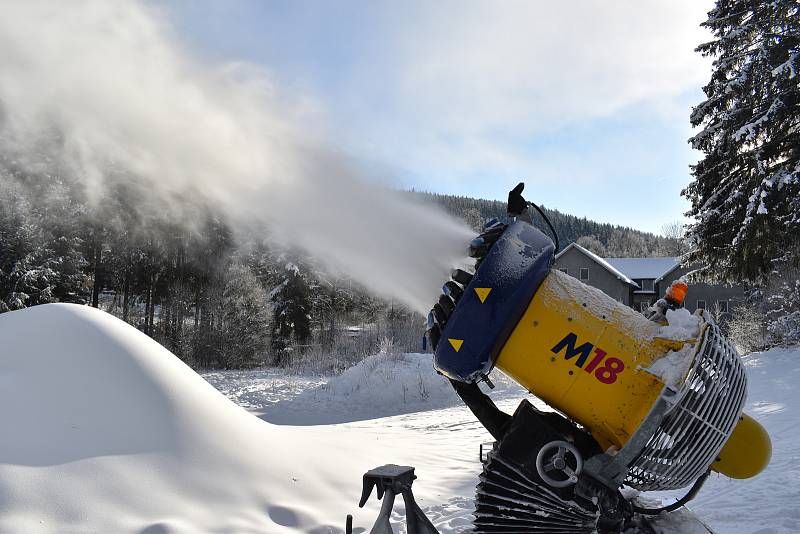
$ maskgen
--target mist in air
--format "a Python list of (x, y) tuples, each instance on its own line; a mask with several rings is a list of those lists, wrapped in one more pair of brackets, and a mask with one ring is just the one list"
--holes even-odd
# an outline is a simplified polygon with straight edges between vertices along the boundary
[(157, 8), (131, 0), (78, 0), (58, 2), (32, 0), (24, 2), (0, 2), (0, 141), (15, 154), (16, 164), (38, 170), (47, 165), (80, 177), (92, 201), (102, 202), (104, 188), (113, 177), (125, 176), (144, 182), (145, 189), (161, 200), (199, 197), (222, 210), (238, 227), (266, 225), (274, 238), (303, 249), (336, 274), (346, 274), (380, 296), (394, 298), (423, 313), (430, 307), (451, 267), (463, 258), (465, 246), (472, 234), (468, 227), (430, 206), (418, 204), (387, 187), (358, 164), (337, 151), (313, 101), (282, 90), (265, 71), (248, 64), (209, 65), (198, 58), (173, 34), (166, 15)]

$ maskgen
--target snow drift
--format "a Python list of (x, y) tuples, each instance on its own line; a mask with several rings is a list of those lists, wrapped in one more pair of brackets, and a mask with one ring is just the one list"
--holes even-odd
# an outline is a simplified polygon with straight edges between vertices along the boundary
[[(381, 433), (352, 429), (279, 427), (265, 423), (234, 404), (164, 348), (129, 325), (93, 308), (64, 304), (51, 304), (0, 315), (0, 418), (4, 432), (0, 447), (0, 531), (13, 533), (118, 532), (154, 533), (181, 532), (338, 532), (343, 530), (345, 514), (355, 512), (364, 471), (387, 462), (412, 462), (416, 456), (424, 457), (424, 444), (408, 442), (404, 454), (380, 448)], [(373, 503), (357, 517), (357, 524), (369, 524), (378, 512)], [(428, 478), (425, 486), (441, 494), (442, 488)]]
[[(342, 414), (350, 413), (349, 423), (308, 426), (280, 426), (266, 423), (235, 405), (160, 345), (125, 323), (95, 309), (67, 304), (51, 304), (0, 315), (0, 420), (4, 432), (0, 445), (0, 532), (31, 534), (101, 532), (152, 534), (209, 532), (232, 533), (342, 533), (346, 513), (354, 513), (356, 526), (369, 528), (377, 515), (377, 500), (357, 510), (362, 473), (385, 462), (414, 465), (419, 477), (414, 489), (419, 503), (442, 533), (464, 532), (470, 525), (474, 491), (480, 469), (476, 446), (491, 439), (465, 406), (430, 409), (448, 401), (447, 385), (433, 380), (428, 398), (415, 397), (404, 407), (417, 412), (366, 421), (342, 400), (352, 392), (360, 402), (381, 408), (387, 397), (399, 403), (402, 390), (354, 386), (397, 371), (398, 380), (419, 384), (415, 377), (429, 361), (429, 355), (406, 355), (397, 362), (387, 356), (375, 357), (321, 388), (319, 380), (302, 379), (316, 392), (298, 406), (288, 400), (299, 392), (287, 386), (284, 400), (272, 398), (276, 388), (248, 388), (242, 372), (232, 374), (238, 386), (230, 396), (244, 399), (257, 413), (277, 400), (291, 409), (271, 415), (297, 414), (298, 420), (285, 419), (287, 425), (310, 424), (301, 417), (314, 407), (317, 419), (327, 410), (330, 421), (344, 421)], [(800, 525), (796, 504), (800, 496), (795, 446), (798, 437), (796, 384), (800, 376), (799, 349), (775, 349), (745, 357), (751, 387), (747, 410), (763, 423), (774, 439), (773, 461), (764, 473), (745, 482), (713, 475), (691, 507), (722, 532), (775, 534), (797, 532)], [(701, 532), (685, 513), (680, 512), (656, 520), (660, 534)], [(511, 412), (524, 392), (509, 385), (500, 387), (500, 408)], [(214, 382), (224, 386), (227, 373), (213, 373)]]
[[(234, 402), (268, 422), (284, 425), (322, 425), (361, 421), (372, 421), (398, 415), (462, 406), (463, 404), (446, 378), (434, 372), (431, 354), (381, 352), (369, 356), (340, 375), (326, 378), (289, 376), (273, 369), (258, 369), (246, 371), (214, 371), (201, 375)], [(511, 379), (497, 371), (491, 377), (496, 387), (491, 392), (492, 398), (517, 402), (528, 393)]]

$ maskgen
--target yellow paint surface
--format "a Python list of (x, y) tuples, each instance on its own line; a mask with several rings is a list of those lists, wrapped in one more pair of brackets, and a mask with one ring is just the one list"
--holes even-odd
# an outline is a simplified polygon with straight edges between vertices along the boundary
[(725, 444), (716, 461), (711, 466), (713, 470), (732, 478), (739, 479), (751, 478), (761, 472), (768, 464), (771, 458), (772, 452), (771, 440), (765, 429), (750, 416), (743, 413), (731, 436)]
[(474, 288), (474, 290), (481, 302), (482, 303), (484, 303), (488, 297), (492, 289), (490, 288)]
[(448, 338), (448, 340), (451, 345), (456, 352), (458, 352), (463, 344), (464, 340), (460, 339)]
[[(645, 417), (665, 386), (659, 379), (643, 370), (666, 353), (666, 348), (653, 342), (659, 326), (628, 307), (562, 273), (553, 271), (545, 279), (498, 357), (497, 366), (520, 383), (535, 395), (587, 428), (603, 447), (624, 445)], [(570, 333), (576, 334), (577, 344), (591, 343), (593, 351), (581, 367), (576, 365), (577, 357), (565, 360), (566, 350), (555, 353), (552, 349)], [(625, 365), (612, 383), (605, 383), (596, 376), (609, 358), (617, 358)], [(600, 349), (608, 355), (588, 373), (596, 354), (593, 349)]]

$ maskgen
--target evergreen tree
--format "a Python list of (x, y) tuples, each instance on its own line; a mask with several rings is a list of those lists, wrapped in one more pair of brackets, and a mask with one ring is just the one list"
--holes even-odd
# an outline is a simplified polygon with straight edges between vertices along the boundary
[(239, 368), (256, 366), (264, 363), (269, 337), (269, 316), (267, 308), (268, 299), (265, 291), (248, 267), (234, 263), (227, 271), (221, 306), (222, 320), (222, 337), (221, 364), (227, 368)]
[(689, 234), (697, 248), (692, 258), (710, 266), (717, 278), (734, 281), (763, 279), (782, 262), (797, 263), (800, 258), (800, 4), (795, 0), (718, 0), (704, 25), (713, 33), (715, 39), (698, 47), (698, 52), (715, 58), (711, 81), (703, 88), (708, 98), (692, 110), (691, 121), (694, 126), (703, 126), (703, 130), (690, 140), (692, 146), (704, 153), (703, 159), (692, 168), (694, 179), (683, 193), (693, 204), (689, 213), (696, 220), (689, 228)]
[(289, 261), (285, 267), (285, 278), (274, 293), (273, 298), (274, 306), (273, 311), (274, 315), (272, 326), (272, 345), (275, 356), (275, 363), (280, 365), (286, 363), (285, 352), (290, 345), (292, 338), (298, 344), (304, 344), (309, 340), (311, 333), (310, 324), (312, 307), (309, 296), (309, 287), (305, 275), (295, 263)]
[(786, 280), (771, 297), (769, 301), (770, 308), (767, 313), (767, 328), (772, 344), (795, 344), (800, 343), (800, 279), (796, 278), (792, 280)]
[(83, 253), (84, 243), (81, 233), (84, 222), (84, 205), (77, 199), (70, 185), (56, 178), (52, 185), (46, 209), (39, 222), (45, 232), (47, 243), (48, 266), (54, 273), (52, 297), (54, 301), (84, 304), (90, 295), (90, 283), (86, 271), (87, 262)]
[(24, 308), (29, 305), (32, 291), (38, 294), (36, 279), (31, 268), (35, 260), (37, 246), (41, 245), (40, 232), (31, 222), (28, 212), (27, 200), (18, 187), (5, 183), (2, 190), (3, 196), (0, 205), (0, 312)]
[(606, 257), (608, 256), (606, 248), (600, 241), (593, 236), (582, 236), (576, 240), (576, 244), (601, 257)]
[[(57, 180), (52, 182), (44, 181), (37, 187), (18, 182), (6, 173), (0, 176), (0, 312), (57, 301), (82, 303), (87, 292), (88, 281), (82, 270), (84, 263), (80, 250), (81, 240), (78, 235), (80, 208), (76, 207)], [(58, 203), (49, 197), (58, 196)]]
[(483, 217), (479, 209), (473, 206), (464, 209), (462, 214), (462, 218), (467, 224), (471, 228), (477, 233), (482, 232), (484, 225), (486, 221)]

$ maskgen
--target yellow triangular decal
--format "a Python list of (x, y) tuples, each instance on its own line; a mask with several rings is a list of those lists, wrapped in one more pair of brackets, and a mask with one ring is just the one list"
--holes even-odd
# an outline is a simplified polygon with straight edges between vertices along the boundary
[(483, 303), (484, 303), (492, 289), (493, 288), (474, 288), (474, 290), (478, 296), (482, 304)]
[(456, 352), (460, 352), (459, 351), (464, 341), (460, 339), (448, 338), (448, 340)]

